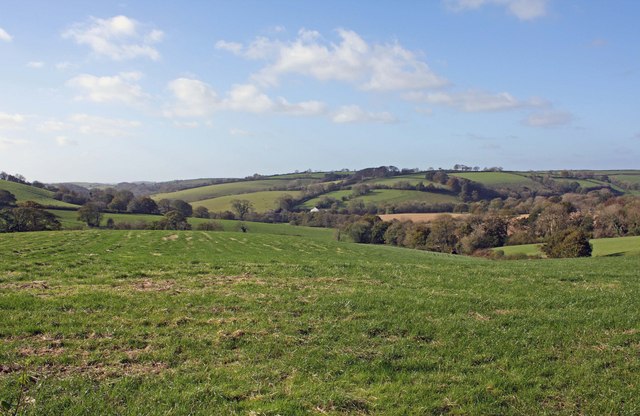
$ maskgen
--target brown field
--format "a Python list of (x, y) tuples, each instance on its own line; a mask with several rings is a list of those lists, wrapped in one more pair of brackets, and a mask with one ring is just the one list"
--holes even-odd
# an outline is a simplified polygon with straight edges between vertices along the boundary
[(397, 214), (383, 214), (378, 216), (384, 221), (400, 220), (401, 221), (409, 220), (415, 222), (430, 222), (439, 217), (443, 215), (447, 215), (456, 218), (465, 217), (471, 214), (465, 213), (401, 213)]

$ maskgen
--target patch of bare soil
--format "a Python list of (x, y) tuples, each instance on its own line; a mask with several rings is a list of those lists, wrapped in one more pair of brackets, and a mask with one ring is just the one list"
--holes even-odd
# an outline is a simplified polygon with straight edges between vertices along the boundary
[(173, 289), (175, 285), (175, 280), (165, 280), (157, 281), (149, 279), (144, 279), (140, 281), (133, 284), (135, 290), (142, 291), (167, 291)]
[(179, 235), (177, 234), (173, 234), (168, 236), (162, 237), (162, 240), (167, 241), (174, 241), (178, 239), (179, 237)]

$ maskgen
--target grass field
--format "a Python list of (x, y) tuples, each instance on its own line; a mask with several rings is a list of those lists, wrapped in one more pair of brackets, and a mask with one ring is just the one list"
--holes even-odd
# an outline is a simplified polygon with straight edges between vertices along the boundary
[(23, 372), (38, 379), (28, 390), (25, 414), (171, 414), (175, 415), (256, 414), (632, 414), (640, 413), (640, 330), (640, 284), (636, 257), (616, 257), (569, 260), (495, 262), (380, 246), (360, 245), (299, 237), (215, 232), (126, 231), (83, 231), (75, 232), (0, 234), (0, 399), (7, 400), (17, 395), (17, 380)]
[(16, 198), (18, 202), (32, 201), (48, 207), (77, 207), (75, 205), (60, 201), (53, 198), (54, 193), (48, 190), (39, 188), (10, 181), (0, 180), (0, 190), (5, 190), (11, 192)]
[(383, 214), (378, 216), (384, 221), (388, 221), (397, 220), (402, 221), (409, 220), (415, 222), (430, 222), (444, 215), (450, 216), (456, 218), (462, 218), (471, 214), (467, 213), (401, 213), (397, 214)]
[(533, 189), (537, 189), (543, 186), (532, 180), (524, 174), (511, 173), (507, 172), (467, 172), (463, 173), (453, 173), (450, 175), (471, 180), (482, 184), (488, 187), (492, 187), (497, 188), (502, 187), (507, 188), (514, 187), (519, 188), (525, 186)]
[(281, 197), (288, 194), (295, 198), (300, 196), (300, 191), (263, 191), (261, 192), (255, 192), (244, 194), (224, 196), (211, 199), (197, 201), (192, 203), (193, 207), (202, 206), (206, 207), (209, 211), (214, 212), (233, 211), (231, 203), (234, 199), (247, 200), (251, 202), (255, 211), (258, 212), (264, 212), (269, 210), (273, 210), (277, 208), (277, 200)]
[[(622, 256), (627, 255), (636, 256), (640, 256), (640, 236), (633, 236), (629, 237), (609, 238), (589, 240), (593, 246), (592, 256)], [(540, 250), (540, 244), (526, 244), (528, 245), (507, 246), (498, 248), (495, 250), (502, 250), (506, 255), (523, 254), (533, 256), (542, 254)]]
[[(242, 222), (248, 229), (249, 233), (280, 235), (286, 235), (301, 236), (324, 241), (334, 240), (334, 230), (325, 228), (313, 227), (294, 226), (287, 224), (277, 224), (250, 222)], [(112, 218), (116, 223), (126, 223), (135, 224), (136, 222), (143, 221), (149, 223), (160, 220), (164, 217), (157, 215), (133, 214), (114, 214), (108, 213), (103, 216), (102, 226), (104, 226), (108, 218)], [(48, 210), (57, 216), (61, 223), (64, 229), (84, 229), (88, 228), (86, 224), (77, 220), (77, 212), (73, 211), (55, 210)], [(213, 220), (223, 226), (225, 231), (238, 231), (240, 221), (230, 220)], [(196, 218), (188, 218), (189, 223), (194, 227), (211, 220)]]
[(316, 180), (314, 179), (262, 179), (264, 180), (244, 181), (221, 184), (205, 186), (169, 193), (162, 193), (151, 196), (157, 201), (164, 198), (171, 199), (181, 199), (187, 202), (194, 203), (193, 205), (200, 205), (193, 202), (207, 200), (220, 197), (266, 191), (275, 187), (283, 187), (297, 183), (302, 184), (308, 184)]

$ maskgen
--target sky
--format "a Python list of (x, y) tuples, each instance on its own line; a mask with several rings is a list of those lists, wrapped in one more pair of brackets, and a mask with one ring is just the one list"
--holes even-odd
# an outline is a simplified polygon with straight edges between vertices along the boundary
[(640, 2), (633, 0), (565, 0), (293, 1), (144, 1), (0, 0), (0, 170), (44, 182), (82, 181), (87, 182), (155, 181), (207, 177), (233, 177), (310, 170), (358, 169), (389, 164), (402, 168), (450, 168), (456, 164), (517, 170), (568, 169), (640, 169)]

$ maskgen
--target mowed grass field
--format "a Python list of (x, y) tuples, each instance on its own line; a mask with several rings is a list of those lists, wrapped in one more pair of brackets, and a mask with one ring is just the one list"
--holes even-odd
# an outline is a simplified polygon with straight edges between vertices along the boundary
[(34, 375), (36, 382), (27, 389), (25, 414), (119, 414), (209, 415), (214, 414), (518, 414), (639, 414), (640, 408), (640, 283), (637, 257), (608, 257), (566, 260), (496, 262), (381, 246), (361, 245), (301, 237), (227, 232), (114, 231), (0, 234), (0, 400), (16, 398), (20, 374)]
[(0, 180), (0, 190), (5, 190), (11, 192), (16, 198), (18, 202), (32, 201), (47, 207), (78, 207), (75, 205), (57, 200), (53, 198), (54, 193), (48, 190), (39, 188), (10, 181)]
[[(238, 231), (241, 223), (247, 228), (247, 232), (253, 234), (291, 235), (312, 238), (318, 240), (326, 241), (334, 239), (334, 229), (315, 227), (294, 226), (284, 223), (270, 224), (272, 223), (248, 222), (244, 222), (233, 220), (222, 220), (218, 219), (214, 220), (195, 218), (189, 217), (188, 221), (194, 228), (203, 223), (213, 221), (223, 226), (224, 231)], [(132, 214), (121, 214), (105, 213), (101, 223), (103, 227), (106, 223), (107, 219), (112, 218), (116, 224), (123, 223), (135, 224), (142, 221), (148, 223), (161, 220), (164, 216), (158, 215)], [(77, 220), (77, 211), (53, 210), (48, 210), (56, 215), (61, 224), (63, 229), (70, 230), (87, 229), (87, 224)]]
[(180, 199), (198, 206), (195, 202), (221, 197), (234, 195), (239, 197), (242, 195), (256, 192), (267, 191), (275, 187), (282, 187), (291, 186), (297, 184), (309, 184), (316, 180), (312, 178), (303, 179), (287, 178), (282, 178), (278, 179), (267, 179), (251, 181), (243, 181), (213, 185), (206, 186), (168, 193), (161, 193), (152, 195), (153, 199), (157, 201), (164, 199)]
[(253, 209), (257, 212), (263, 212), (271, 210), (275, 210), (278, 206), (278, 199), (286, 195), (290, 195), (296, 198), (301, 195), (301, 191), (262, 191), (236, 195), (232, 195), (197, 201), (191, 204), (195, 207), (202, 206), (206, 207), (209, 211), (214, 212), (233, 211), (232, 205), (232, 201), (237, 200), (246, 200), (251, 202)]
[(449, 174), (452, 176), (463, 178), (480, 183), (490, 188), (493, 187), (500, 187), (509, 188), (511, 187), (520, 188), (524, 186), (534, 189), (542, 188), (542, 186), (525, 175), (521, 174), (506, 172), (472, 172), (456, 173), (458, 172)]
[[(593, 247), (592, 256), (640, 256), (640, 236), (631, 236), (629, 237), (607, 238), (589, 240)], [(540, 248), (542, 244), (528, 244), (526, 245), (507, 246), (494, 249), (503, 251), (505, 255), (511, 255), (522, 254), (530, 256), (542, 255)], [(640, 271), (640, 263), (638, 266)]]

